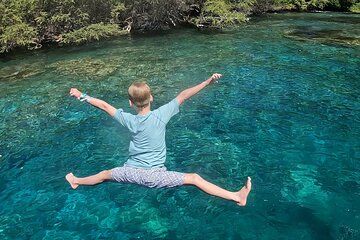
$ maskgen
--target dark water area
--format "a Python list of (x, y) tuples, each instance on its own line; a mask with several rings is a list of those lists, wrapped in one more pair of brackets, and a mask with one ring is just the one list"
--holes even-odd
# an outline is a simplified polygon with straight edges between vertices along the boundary
[[(336, 13), (286, 13), (263, 16), (232, 30), (215, 33), (205, 33), (192, 29), (175, 30), (165, 34), (139, 35), (77, 47), (43, 49), (35, 52), (8, 54), (0, 60), (0, 239), (340, 239), (360, 239), (360, 15)], [(130, 111), (127, 98), (127, 88), (135, 80), (147, 80), (153, 89), (154, 109), (171, 100), (183, 89), (201, 82), (215, 72), (223, 73), (223, 77), (219, 83), (206, 89), (186, 102), (168, 125), (167, 140), (168, 153), (166, 165), (168, 169), (184, 172), (197, 172), (205, 178), (233, 192), (242, 186), (247, 176), (253, 178), (253, 188), (246, 207), (242, 208), (231, 202), (209, 196), (193, 187), (181, 187), (170, 189), (150, 189), (130, 184), (106, 183), (91, 187), (70, 188), (64, 177), (70, 170), (81, 177), (121, 165), (126, 161), (130, 136), (128, 132), (99, 110), (69, 97), (68, 92), (71, 87), (76, 87), (115, 106)]]

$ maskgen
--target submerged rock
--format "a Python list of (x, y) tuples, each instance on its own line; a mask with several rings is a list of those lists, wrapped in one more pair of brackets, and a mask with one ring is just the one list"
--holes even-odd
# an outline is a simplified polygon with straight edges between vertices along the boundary
[(0, 68), (0, 80), (6, 79), (7, 80), (13, 80), (15, 79), (20, 80), (36, 75), (43, 73), (45, 71), (41, 66), (41, 65), (36, 63), (34, 64), (27, 64), (8, 66)]
[(360, 38), (356, 36), (350, 36), (346, 35), (346, 33), (341, 30), (323, 29), (313, 29), (310, 27), (303, 27), (293, 30), (286, 31), (284, 35), (285, 37), (290, 38), (295, 40), (310, 41), (316, 41), (325, 44), (333, 44), (345, 46), (350, 47), (356, 47), (360, 46)]
[(91, 58), (83, 58), (81, 59), (60, 61), (49, 65), (49, 68), (55, 68), (55, 71), (64, 74), (76, 75), (84, 77), (101, 77), (109, 75), (117, 69), (117, 65), (111, 64), (104, 61)]

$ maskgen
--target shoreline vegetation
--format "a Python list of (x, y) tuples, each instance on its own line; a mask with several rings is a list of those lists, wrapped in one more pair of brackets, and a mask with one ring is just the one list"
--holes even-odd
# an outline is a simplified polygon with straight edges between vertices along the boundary
[(166, 30), (184, 25), (202, 29), (220, 29), (249, 21), (249, 17), (270, 12), (295, 11), (336, 11), (360, 13), (360, 0), (101, 0), (1, 0), (0, 5), (0, 53), (10, 52), (16, 49), (24, 49), (35, 50), (47, 45), (53, 45), (58, 46), (83, 44), (87, 42), (95, 41), (133, 33)]

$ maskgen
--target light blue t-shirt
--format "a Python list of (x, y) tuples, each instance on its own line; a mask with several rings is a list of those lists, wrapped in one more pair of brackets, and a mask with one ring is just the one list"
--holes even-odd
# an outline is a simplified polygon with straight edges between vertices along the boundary
[(166, 158), (166, 149), (165, 136), (166, 126), (172, 116), (173, 116), (179, 112), (179, 104), (176, 98), (170, 102), (153, 111), (151, 111), (145, 116), (129, 114), (123, 111), (123, 109), (118, 109), (115, 114), (114, 117), (120, 124), (129, 129), (132, 135), (129, 147), (129, 157), (125, 165), (138, 168), (148, 168), (165, 166), (164, 165)]

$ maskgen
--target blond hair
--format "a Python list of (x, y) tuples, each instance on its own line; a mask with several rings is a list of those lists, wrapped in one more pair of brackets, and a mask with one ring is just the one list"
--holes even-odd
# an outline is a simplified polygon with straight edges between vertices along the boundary
[(146, 82), (135, 82), (133, 83), (132, 83), (128, 90), (129, 101), (130, 100), (137, 108), (145, 107), (150, 103), (151, 97), (151, 92), (150, 88), (147, 84)]

